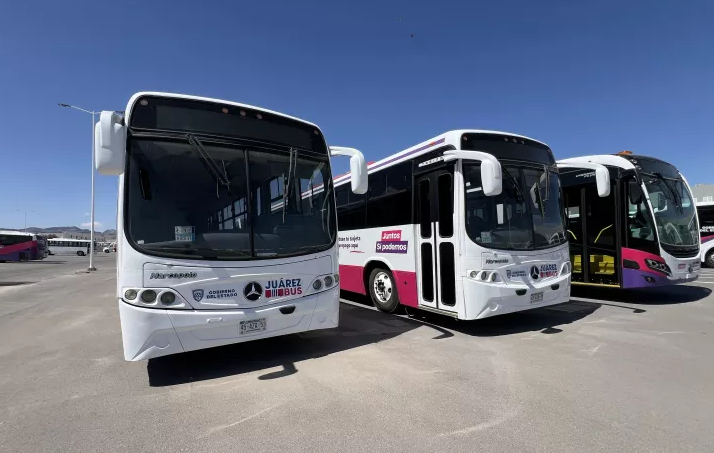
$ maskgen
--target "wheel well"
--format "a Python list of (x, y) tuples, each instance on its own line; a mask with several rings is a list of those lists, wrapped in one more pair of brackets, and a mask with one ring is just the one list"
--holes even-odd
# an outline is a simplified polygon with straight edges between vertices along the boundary
[(372, 271), (376, 268), (382, 268), (391, 271), (391, 270), (387, 264), (381, 261), (371, 261), (365, 264), (363, 277), (364, 287), (368, 296), (370, 294), (369, 285), (369, 277)]

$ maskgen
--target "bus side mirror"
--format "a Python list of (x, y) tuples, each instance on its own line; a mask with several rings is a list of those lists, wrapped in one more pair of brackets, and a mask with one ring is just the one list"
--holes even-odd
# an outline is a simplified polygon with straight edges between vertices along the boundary
[(109, 175), (120, 175), (124, 172), (126, 137), (126, 129), (123, 123), (123, 118), (115, 113), (108, 111), (102, 111), (99, 122), (95, 125), (95, 168), (100, 174)]
[(611, 187), (610, 182), (610, 178), (609, 173), (606, 167), (603, 166), (595, 170), (596, 182), (597, 189), (599, 197), (606, 197), (610, 195)]
[(356, 149), (343, 147), (331, 146), (329, 148), (332, 156), (350, 156), (351, 190), (357, 194), (365, 194), (368, 189), (368, 168), (363, 154)]
[(502, 169), (500, 163), (494, 159), (493, 161), (489, 160), (485, 160), (481, 162), (481, 175), (483, 194), (486, 196), (496, 196), (501, 194), (502, 190)]
[(635, 205), (639, 205), (642, 201), (643, 193), (641, 188), (639, 184), (635, 182), (629, 183), (629, 198), (630, 204)]
[(485, 196), (496, 196), (502, 193), (502, 168), (500, 162), (491, 154), (479, 151), (453, 150), (448, 150), (443, 153), (443, 158), (444, 162), (449, 162), (461, 159), (472, 161), (480, 161), (482, 191)]

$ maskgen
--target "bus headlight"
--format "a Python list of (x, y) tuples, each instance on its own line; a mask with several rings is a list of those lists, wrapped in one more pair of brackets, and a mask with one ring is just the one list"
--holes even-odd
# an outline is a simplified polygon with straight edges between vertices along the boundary
[(320, 290), (322, 286), (322, 282), (320, 279), (316, 279), (313, 283), (312, 285), (314, 290)]
[(160, 298), (161, 303), (165, 305), (169, 305), (175, 302), (176, 297), (174, 293), (169, 291), (163, 293)]
[(478, 272), (474, 270), (471, 270), (469, 273), (469, 277), (473, 279), (476, 279), (478, 275)]
[(157, 295), (155, 291), (153, 290), (146, 290), (141, 293), (141, 298), (143, 302), (147, 303), (151, 303), (155, 301)]
[(332, 286), (332, 285), (334, 281), (332, 277), (332, 276), (327, 275), (324, 279), (325, 286), (328, 287)]
[(644, 259), (646, 265), (651, 269), (665, 274), (667, 275), (671, 275), (671, 271), (667, 264), (663, 262), (648, 258)]
[(124, 295), (127, 300), (135, 300), (138, 294), (136, 290), (132, 289), (129, 289), (125, 291)]
[(334, 274), (334, 279), (335, 283), (339, 283), (340, 279), (339, 278), (339, 274)]

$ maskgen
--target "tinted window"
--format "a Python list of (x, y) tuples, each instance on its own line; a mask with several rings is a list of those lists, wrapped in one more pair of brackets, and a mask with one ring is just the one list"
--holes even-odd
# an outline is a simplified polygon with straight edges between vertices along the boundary
[(438, 191), (438, 207), (439, 229), (440, 237), (451, 237), (453, 234), (453, 193), (452, 174), (443, 174), (438, 177), (437, 189)]
[(710, 206), (701, 206), (697, 208), (700, 224), (700, 228), (701, 236), (709, 236), (714, 234), (714, 205)]
[(462, 135), (461, 146), (463, 150), (470, 150), (487, 152), (493, 155), (498, 159), (527, 160), (549, 165), (554, 165), (555, 161), (551, 151), (548, 147), (535, 141), (523, 138), (494, 134), (479, 134), (469, 133)]
[(412, 164), (410, 160), (370, 175), (370, 187), (367, 208), (367, 227), (370, 228), (410, 224), (412, 220), (411, 215), (412, 197), (411, 193), (412, 181)]
[(131, 115), (131, 128), (138, 128), (186, 131), (225, 136), (229, 136), (299, 147), (326, 155), (327, 151), (323, 137), (316, 128), (304, 123), (271, 114), (254, 111), (249, 109), (216, 103), (191, 100), (154, 97), (142, 97), (134, 106)]
[(337, 210), (338, 218), (338, 230), (344, 231), (362, 228), (364, 228), (365, 224), (366, 211), (365, 196), (353, 193), (350, 189), (348, 185), (344, 185), (337, 190), (338, 202), (338, 206)]

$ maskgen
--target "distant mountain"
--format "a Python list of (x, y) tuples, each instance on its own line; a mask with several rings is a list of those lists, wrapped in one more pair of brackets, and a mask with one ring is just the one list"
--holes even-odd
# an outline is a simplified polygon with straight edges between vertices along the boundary
[[(28, 227), (26, 230), (27, 232), (37, 234), (37, 233), (48, 234), (56, 234), (64, 232), (85, 233), (90, 233), (90, 229), (84, 229), (74, 226), (61, 226), (59, 227), (48, 227), (44, 228), (34, 227)], [(101, 231), (95, 230), (95, 233), (99, 234), (108, 235), (116, 235), (116, 229), (108, 229), (110, 230)], [(4, 228), (0, 227), (0, 230), (10, 230), (23, 231), (23, 228), (15, 229), (17, 228)]]

